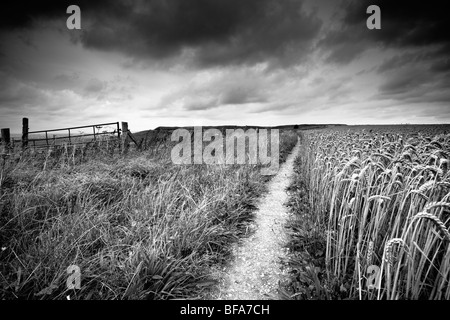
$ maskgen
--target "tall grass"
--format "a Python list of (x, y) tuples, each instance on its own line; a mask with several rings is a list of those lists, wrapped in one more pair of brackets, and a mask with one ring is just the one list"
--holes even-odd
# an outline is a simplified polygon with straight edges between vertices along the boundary
[[(379, 129), (375, 132), (360, 130), (329, 130), (308, 132), (304, 134), (299, 165), (299, 179), (303, 179), (308, 218), (319, 231), (318, 236), (325, 251), (322, 267), (323, 278), (315, 293), (323, 289), (328, 292), (324, 298), (391, 299), (450, 299), (450, 230), (450, 175), (448, 168), (450, 153), (450, 135), (433, 132), (412, 132)], [(297, 235), (293, 235), (295, 243), (301, 242)], [(379, 270), (380, 277), (372, 272)], [(294, 211), (300, 208), (294, 205)]]
[[(68, 147), (40, 154), (24, 154), (16, 161), (3, 161), (0, 170), (0, 299), (66, 299), (67, 295), (72, 299), (148, 299), (199, 298), (215, 284), (208, 275), (211, 265), (223, 263), (230, 258), (230, 244), (246, 234), (246, 225), (252, 218), (257, 199), (265, 190), (266, 177), (260, 175), (260, 165), (183, 165), (173, 165), (170, 159), (170, 136), (156, 152), (131, 152), (127, 155), (114, 154), (114, 148), (96, 146), (75, 149)], [(70, 265), (78, 265), (81, 271), (81, 290), (66, 289), (67, 269)], [(281, 135), (280, 155), (285, 156), (295, 144), (298, 135), (286, 133)]]

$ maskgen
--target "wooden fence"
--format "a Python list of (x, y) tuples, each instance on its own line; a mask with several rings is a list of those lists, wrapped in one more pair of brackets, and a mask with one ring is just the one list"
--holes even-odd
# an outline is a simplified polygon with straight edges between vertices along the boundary
[[(86, 144), (92, 142), (98, 142), (116, 140), (124, 153), (128, 151), (130, 141), (134, 142), (139, 149), (142, 143), (138, 143), (133, 135), (128, 128), (128, 122), (117, 122), (97, 124), (83, 126), (34, 131), (29, 131), (29, 122), (28, 118), (23, 118), (22, 123), (22, 136), (20, 140), (11, 139), (10, 128), (5, 128), (1, 129), (1, 143), (4, 149), (3, 153), (8, 154), (14, 151), (19, 144), (22, 151), (29, 149), (47, 148), (64, 145), (72, 146), (79, 144)], [(83, 130), (89, 130), (86, 134)], [(79, 131), (78, 133), (74, 131)]]

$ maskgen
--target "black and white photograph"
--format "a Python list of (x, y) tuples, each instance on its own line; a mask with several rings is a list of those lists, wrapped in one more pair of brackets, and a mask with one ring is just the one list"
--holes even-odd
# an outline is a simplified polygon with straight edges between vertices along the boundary
[(445, 1), (365, 0), (52, 0), (23, 1), (4, 1), (0, 9), (0, 305), (8, 300), (96, 300), (142, 300), (176, 318), (229, 318), (239, 315), (282, 318), (281, 312), (299, 312), (307, 300), (450, 300), (450, 14)]

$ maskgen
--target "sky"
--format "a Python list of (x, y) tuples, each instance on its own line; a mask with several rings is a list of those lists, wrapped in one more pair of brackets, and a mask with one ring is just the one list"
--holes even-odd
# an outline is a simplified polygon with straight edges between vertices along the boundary
[[(450, 123), (450, 19), (442, 1), (308, 0), (70, 0), (25, 2), (18, 0), (0, 9), (0, 127), (20, 133), (22, 117), (29, 117), (31, 131), (127, 120), (131, 131), (151, 129), (160, 126), (225, 125), (266, 125), (330, 123), (357, 124)], [(68, 29), (66, 23), (71, 14), (66, 13), (67, 6), (78, 5), (81, 11), (81, 30)], [(370, 5), (378, 5), (381, 12), (381, 29), (367, 29), (366, 22), (371, 15), (365, 12)]]

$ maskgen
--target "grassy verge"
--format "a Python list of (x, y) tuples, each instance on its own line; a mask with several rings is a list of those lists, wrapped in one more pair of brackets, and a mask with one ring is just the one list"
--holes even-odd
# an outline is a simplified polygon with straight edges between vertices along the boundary
[(281, 284), (280, 289), (280, 295), (281, 299), (292, 300), (315, 300), (336, 299), (345, 298), (347, 289), (343, 286), (341, 287), (336, 278), (331, 282), (328, 280), (325, 260), (326, 246), (326, 226), (322, 217), (313, 215), (313, 211), (310, 206), (309, 192), (301, 168), (302, 157), (298, 156), (294, 161), (294, 174), (291, 184), (288, 189), (289, 199), (287, 205), (290, 211), (293, 215), (286, 226), (288, 231), (289, 239), (287, 246), (290, 252), (288, 264), (290, 268), (290, 279), (286, 282)]
[[(46, 154), (23, 157), (16, 163), (2, 163), (0, 176), (0, 299), (66, 299), (67, 295), (72, 299), (162, 299), (199, 297), (214, 284), (208, 277), (210, 265), (223, 263), (228, 257), (231, 243), (244, 235), (247, 223), (253, 218), (255, 201), (265, 190), (266, 177), (260, 175), (260, 165), (209, 166), (205, 165), (173, 165), (170, 160), (170, 144), (155, 157), (147, 153), (131, 153), (126, 156), (115, 155), (109, 150), (99, 149), (89, 156), (66, 152), (58, 156)], [(67, 289), (67, 267), (77, 265), (81, 272), (81, 286), (79, 290)], [(283, 132), (280, 143), (280, 157), (284, 157), (295, 144), (296, 134)]]

